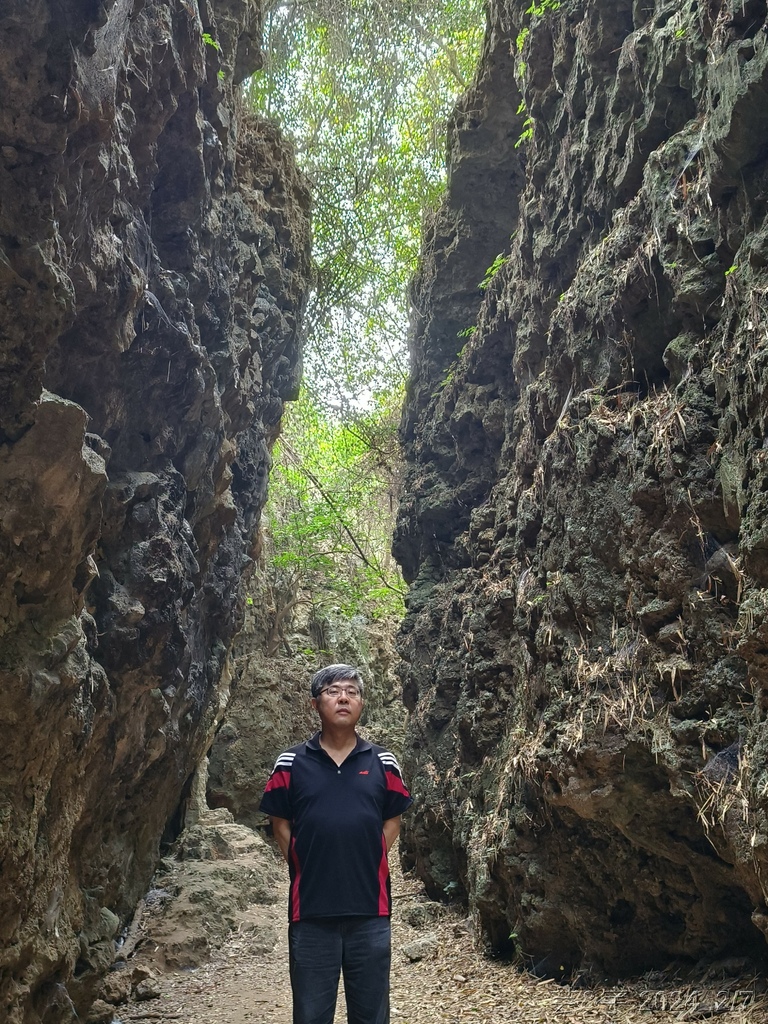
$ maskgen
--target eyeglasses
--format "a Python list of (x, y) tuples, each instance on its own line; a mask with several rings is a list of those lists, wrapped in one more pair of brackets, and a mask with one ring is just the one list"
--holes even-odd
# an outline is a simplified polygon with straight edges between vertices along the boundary
[(342, 687), (333, 685), (321, 691), (321, 694), (325, 694), (332, 698), (338, 698), (343, 694), (352, 700), (357, 699), (362, 695), (358, 687), (352, 686), (348, 686)]

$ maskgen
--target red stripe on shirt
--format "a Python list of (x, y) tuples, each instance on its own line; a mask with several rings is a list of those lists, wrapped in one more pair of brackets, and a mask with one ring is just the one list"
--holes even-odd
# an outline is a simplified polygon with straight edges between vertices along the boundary
[(280, 788), (289, 788), (290, 780), (290, 772), (281, 770), (273, 772), (265, 788), (265, 792)]
[(300, 919), (300, 908), (299, 889), (301, 870), (295, 847), (295, 839), (292, 835), (290, 842), (289, 853), (294, 869), (294, 876), (291, 884), (290, 901), (290, 920), (297, 923)]
[(406, 797), (410, 797), (410, 794), (399, 775), (395, 774), (394, 772), (387, 771), (385, 772), (386, 778), (387, 790), (396, 792)]
[(379, 885), (379, 898), (378, 902), (379, 910), (379, 916), (389, 916), (390, 912), (390, 908), (389, 895), (387, 883), (389, 876), (386, 841), (384, 835), (382, 835), (382, 855), (379, 867), (378, 877)]

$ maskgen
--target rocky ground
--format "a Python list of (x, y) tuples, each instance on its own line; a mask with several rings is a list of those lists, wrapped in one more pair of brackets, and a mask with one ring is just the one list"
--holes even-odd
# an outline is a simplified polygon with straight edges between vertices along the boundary
[[(130, 998), (113, 1006), (114, 1024), (135, 1021), (174, 1021), (180, 1024), (291, 1024), (291, 1004), (288, 978), (285, 909), (288, 880), (275, 852), (249, 830), (224, 821), (194, 830), (181, 849), (183, 859), (167, 863), (137, 927), (127, 941), (135, 941), (135, 950), (112, 976), (112, 1000)], [(511, 964), (489, 958), (476, 944), (470, 923), (459, 910), (429, 901), (417, 879), (402, 875), (395, 864), (392, 1024), (464, 1024), (471, 1021), (495, 1024), (637, 1024), (707, 1020), (716, 1017), (724, 1024), (763, 1024), (768, 1018), (765, 980), (747, 975), (745, 961), (730, 961), (698, 967), (695, 975), (671, 969), (618, 985), (575, 979), (569, 985), (541, 979)], [(341, 994), (335, 1024), (345, 1020)]]

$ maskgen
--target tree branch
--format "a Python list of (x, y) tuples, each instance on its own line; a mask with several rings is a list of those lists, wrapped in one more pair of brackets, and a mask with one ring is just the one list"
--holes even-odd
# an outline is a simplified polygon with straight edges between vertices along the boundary
[(327, 492), (319, 480), (304, 464), (300, 456), (290, 444), (284, 436), (281, 440), (281, 449), (288, 455), (295, 465), (312, 483), (317, 489), (322, 498), (333, 513), (339, 524), (350, 540), (358, 556), (365, 565), (374, 572), (386, 589), (390, 590), (402, 598), (404, 595), (402, 590), (390, 583), (379, 566), (368, 557), (348, 525), (336, 503)]

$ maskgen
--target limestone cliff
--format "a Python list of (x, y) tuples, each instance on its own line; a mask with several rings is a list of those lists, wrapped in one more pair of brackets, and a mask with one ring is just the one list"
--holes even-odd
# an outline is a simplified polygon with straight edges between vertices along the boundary
[(459, 105), (450, 131), (448, 195), (430, 226), (414, 291), (413, 371), (404, 425), (410, 467), (395, 549), (412, 586), (400, 642), (406, 699), (412, 711), (406, 766), (417, 798), (407, 836), (407, 851), (433, 893), (464, 892), (495, 946), (543, 961), (542, 972), (561, 973), (579, 964), (623, 974), (671, 961), (741, 953), (764, 956), (768, 934), (768, 527), (768, 357), (768, 27), (765, 0), (692, 0), (686, 3), (579, 0), (529, 5), (527, 0), (492, 0), (485, 49), (477, 81)]
[(231, 641), (242, 620), (243, 590), (266, 487), (270, 445), (298, 379), (298, 329), (308, 277), (308, 195), (284, 144), (271, 127), (246, 119), (235, 97), (236, 86), (259, 65), (260, 9), (247, 0), (4, 0), (0, 13), (0, 663), (0, 865), (0, 1017), (11, 1024), (81, 1020), (156, 862), (161, 835), (169, 827), (217, 713)]

